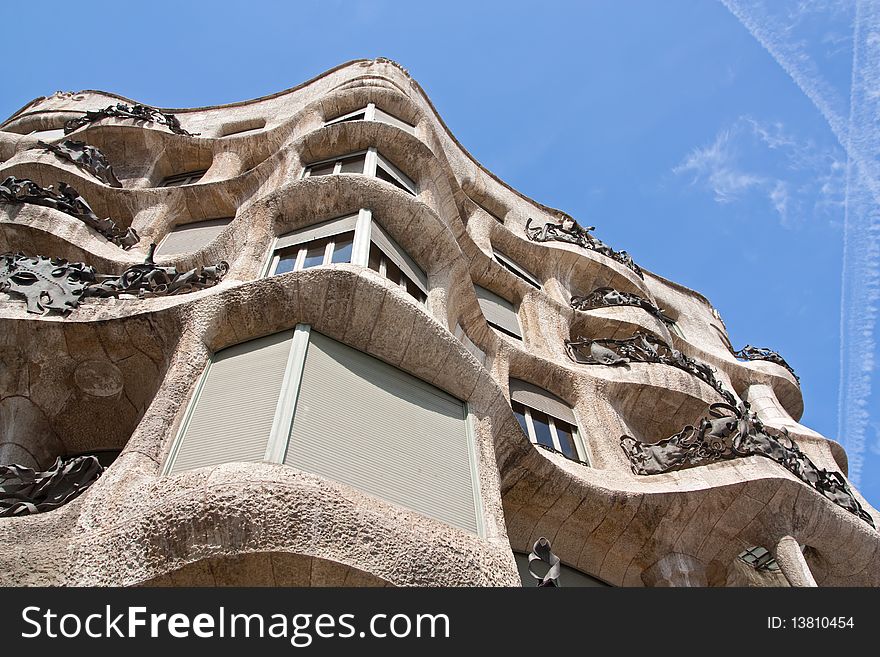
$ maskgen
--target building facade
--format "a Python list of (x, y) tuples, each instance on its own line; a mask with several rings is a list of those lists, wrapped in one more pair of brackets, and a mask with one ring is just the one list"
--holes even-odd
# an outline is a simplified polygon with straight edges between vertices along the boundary
[(479, 165), (449, 131), (418, 84), (394, 62), (381, 59), (346, 63), (298, 87), (259, 99), (215, 107), (157, 110), (105, 92), (60, 93), (30, 102), (0, 126), (0, 343), (0, 581), (5, 585), (197, 585), (518, 586), (529, 579), (526, 553), (544, 536), (561, 562), (561, 586), (877, 585), (880, 581), (880, 516), (846, 483), (847, 456), (839, 444), (797, 423), (804, 409), (798, 379), (778, 354), (762, 349), (733, 350), (720, 316), (703, 296), (639, 267), (628, 254), (602, 243), (572, 217), (523, 196)]

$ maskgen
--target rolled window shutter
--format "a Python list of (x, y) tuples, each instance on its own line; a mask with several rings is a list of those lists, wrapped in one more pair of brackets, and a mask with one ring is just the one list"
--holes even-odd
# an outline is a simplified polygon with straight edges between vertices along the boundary
[(155, 256), (163, 256), (194, 252), (210, 244), (233, 219), (231, 216), (225, 218), (215, 219), (188, 224), (176, 227), (164, 238), (156, 250)]
[(418, 285), (423, 293), (427, 294), (427, 277), (425, 273), (412, 259), (382, 228), (374, 219), (372, 224), (371, 233), (371, 240), (413, 281)]
[(563, 400), (549, 392), (520, 379), (510, 378), (509, 383), (511, 399), (531, 408), (539, 410), (555, 418), (566, 422), (574, 427), (578, 426), (574, 413), (570, 406)]
[(169, 472), (174, 473), (201, 467), (236, 461), (263, 461), (276, 410), (290, 350), (293, 332), (285, 331), (236, 345), (218, 352), (213, 357), (192, 408)]
[(378, 497), (471, 532), (478, 533), (471, 445), (468, 434), (465, 404), (434, 387), (381, 361), (312, 331), (306, 359), (287, 452), (284, 463), (352, 486)]
[(521, 338), (522, 334), (518, 319), (517, 313), (512, 303), (488, 290), (480, 286), (474, 285), (479, 304), (487, 321), (498, 326), (511, 333)]
[(335, 235), (340, 233), (354, 230), (358, 215), (357, 214), (334, 219), (300, 229), (286, 234), (278, 238), (275, 248), (279, 249), (298, 244)]
[(415, 127), (382, 110), (378, 107), (375, 107), (375, 117), (377, 121), (384, 122), (397, 127), (411, 134), (415, 134)]

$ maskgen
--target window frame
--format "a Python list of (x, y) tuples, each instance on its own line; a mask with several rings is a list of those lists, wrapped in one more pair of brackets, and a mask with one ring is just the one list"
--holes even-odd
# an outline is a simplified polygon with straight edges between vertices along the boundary
[(376, 178), (380, 166), (385, 173), (397, 181), (398, 185), (414, 196), (418, 196), (418, 187), (412, 180), (389, 160), (378, 152), (377, 148), (372, 146), (367, 149), (356, 151), (339, 156), (313, 162), (306, 165), (300, 179), (312, 178), (312, 170), (316, 167), (334, 162), (334, 172), (325, 175), (340, 175), (343, 161), (344, 160), (364, 154), (365, 156), (363, 169), (361, 173), (352, 173), (352, 175), (363, 175)]
[[(569, 460), (575, 460), (583, 465), (590, 466), (590, 462), (586, 453), (586, 448), (580, 435), (579, 426), (572, 425), (568, 422), (555, 417), (551, 414), (539, 409), (535, 409), (519, 401), (511, 400), (511, 409), (515, 403), (524, 409), (523, 415), (526, 421), (527, 430), (526, 434), (532, 444), (544, 447), (548, 447), (537, 441), (537, 433), (534, 427), (534, 421), (531, 414), (533, 410), (537, 411), (547, 416), (551, 439), (553, 443), (552, 449)], [(560, 422), (571, 428), (571, 434), (578, 459), (574, 459), (565, 454), (562, 449), (556, 426), (556, 422)]]
[[(474, 289), (480, 309), (482, 315), (488, 326), (503, 334), (524, 343), (524, 333), (519, 316), (519, 305), (512, 302), (489, 289), (478, 284), (474, 283)], [(478, 289), (481, 289), (493, 296), (509, 305), (515, 319), (520, 334), (518, 334), (494, 321), (490, 318), (483, 306), (482, 301), (494, 303), (503, 306), (494, 299), (482, 297)]]
[[(378, 107), (374, 102), (370, 102), (365, 106), (334, 118), (324, 122), (324, 127), (344, 122), (361, 120), (379, 122), (393, 126), (415, 136), (416, 126), (412, 125), (406, 121), (383, 109)], [(386, 114), (407, 128), (401, 126), (382, 119), (379, 113)], [(363, 118), (358, 119), (353, 117), (362, 113), (364, 114)]]
[(292, 272), (301, 271), (305, 269), (303, 266), (310, 244), (324, 239), (328, 240), (325, 250), (322, 262), (309, 268), (334, 264), (351, 264), (351, 257), (347, 263), (334, 263), (332, 260), (336, 247), (337, 242), (336, 238), (342, 235), (352, 234), (352, 244), (354, 239), (354, 230), (346, 230), (329, 236), (321, 237), (273, 250), (273, 255), (267, 276), (275, 276), (278, 265), (284, 252), (297, 248), (297, 254)]
[[(369, 259), (371, 247), (374, 246), (381, 253), (379, 274), (400, 289), (427, 309), (430, 286), (427, 274), (373, 217), (371, 210), (363, 208), (356, 214), (346, 215), (304, 227), (275, 238), (266, 261), (262, 269), (260, 279), (275, 275), (282, 253), (298, 247), (297, 256), (292, 272), (301, 271), (309, 244), (320, 239), (329, 239), (322, 262), (319, 266), (328, 266), (338, 264), (351, 264), (371, 269)], [(350, 259), (348, 263), (333, 263), (332, 258), (336, 245), (335, 236), (353, 233)], [(307, 237), (301, 241), (296, 241), (279, 247), (279, 242), (300, 231), (305, 231), (326, 224), (331, 232), (317, 237)], [(385, 265), (389, 261), (395, 264), (401, 271), (403, 281), (393, 281), (385, 276)], [(423, 298), (416, 297), (409, 292), (405, 281), (410, 281), (421, 293)], [(334, 230), (333, 224), (339, 224), (338, 230)], [(388, 253), (389, 249), (397, 253)]]
[(493, 247), (493, 258), (504, 268), (533, 287), (540, 290), (542, 287), (535, 276), (519, 265), (508, 256), (507, 256)]
[(194, 170), (187, 172), (165, 176), (158, 187), (165, 188), (169, 188), (180, 187), (197, 184), (204, 178), (209, 169), (203, 170)]
[[(290, 467), (285, 461), (293, 439), (292, 435), (297, 407), (305, 373), (307, 352), (312, 341), (312, 327), (308, 324), (298, 323), (291, 329), (286, 329), (270, 335), (286, 334), (289, 348), (265, 449), (263, 459), (255, 463), (269, 463)], [(487, 529), (484, 516), (483, 493), (480, 477), (480, 457), (475, 430), (477, 420), (469, 403), (444, 391), (433, 384), (390, 363), (383, 363), (394, 371), (414, 380), (435, 394), (445, 395), (460, 403), (463, 414), (462, 419), (474, 509), (474, 534), (480, 538), (485, 538)], [(160, 477), (177, 476), (190, 470), (173, 471), (183, 444), (218, 354), (239, 344), (245, 344), (256, 339), (252, 338), (212, 352), (194, 386), (193, 394), (178, 413), (182, 413), (180, 424), (164, 455), (164, 460), (160, 468)], [(381, 362), (378, 358), (343, 342), (325, 335), (324, 337)], [(358, 488), (366, 494), (377, 498), (390, 505), (396, 504), (377, 492)], [(412, 509), (413, 513), (457, 527), (447, 521), (437, 518), (423, 511)], [(325, 475), (316, 475), (335, 481), (332, 477)], [(465, 532), (469, 529), (458, 527)]]

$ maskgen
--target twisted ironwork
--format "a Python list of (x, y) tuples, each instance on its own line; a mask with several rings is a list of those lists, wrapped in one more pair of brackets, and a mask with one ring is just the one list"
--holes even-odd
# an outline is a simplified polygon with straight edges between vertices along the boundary
[(65, 134), (69, 134), (79, 128), (106, 118), (111, 118), (131, 119), (139, 121), (152, 122), (167, 126), (173, 133), (188, 136), (195, 136), (200, 133), (190, 133), (182, 128), (176, 116), (169, 113), (164, 113), (157, 109), (146, 105), (140, 104), (129, 105), (124, 103), (118, 103), (100, 110), (88, 111), (82, 116), (73, 118), (65, 122), (64, 127)]
[(111, 166), (102, 152), (96, 148), (80, 141), (66, 139), (58, 144), (52, 144), (41, 141), (37, 143), (45, 149), (87, 171), (106, 184), (112, 187), (121, 188), (121, 184), (115, 175)]
[[(561, 560), (552, 551), (550, 543), (546, 538), (542, 536), (535, 542), (532, 550), (528, 556), (528, 566), (529, 572), (537, 581), (537, 587), (560, 587), (559, 580), (561, 568)], [(547, 565), (549, 570), (543, 575), (537, 574), (533, 568), (533, 564), (538, 561)]]
[(64, 313), (70, 311), (78, 306), (86, 287), (95, 277), (95, 269), (82, 263), (70, 263), (63, 259), (7, 253), (0, 256), (0, 291), (25, 298), (28, 313), (45, 314), (52, 310)]
[(674, 320), (667, 315), (659, 308), (647, 300), (633, 293), (621, 292), (610, 287), (602, 287), (594, 290), (586, 296), (571, 296), (570, 304), (573, 309), (584, 311), (605, 307), (618, 306), (629, 306), (638, 307), (643, 309), (659, 320), (669, 325), (674, 324)]
[(874, 527), (873, 519), (862, 507), (840, 473), (819, 468), (800, 449), (785, 430), (766, 427), (749, 408), (748, 403), (742, 402), (737, 406), (719, 403), (710, 405), (709, 417), (701, 419), (699, 426), (688, 425), (669, 438), (648, 444), (625, 435), (620, 438), (621, 446), (629, 459), (634, 473), (641, 475), (657, 474), (745, 456), (762, 456), (777, 462), (805, 483), (839, 506), (852, 513)]
[(0, 203), (15, 204), (32, 204), (55, 209), (65, 213), (81, 221), (98, 232), (108, 240), (124, 249), (129, 249), (139, 241), (139, 236), (133, 228), (124, 229), (119, 227), (109, 218), (99, 219), (84, 198), (72, 187), (63, 182), (59, 182), (57, 191), (51, 186), (44, 188), (30, 179), (20, 179), (10, 176), (0, 184)]
[(174, 267), (162, 267), (155, 264), (154, 260), (155, 244), (151, 244), (148, 254), (143, 264), (131, 266), (118, 276), (106, 275), (97, 276), (95, 282), (87, 286), (83, 293), (83, 297), (117, 297), (122, 294), (135, 295), (140, 298), (177, 295), (211, 287), (219, 283), (228, 271), (230, 265), (224, 260), (214, 265), (198, 267), (181, 273)]
[(181, 294), (207, 288), (217, 284), (228, 271), (229, 267), (225, 260), (213, 265), (180, 272), (174, 267), (159, 267), (153, 260), (156, 245), (152, 244), (144, 263), (131, 266), (120, 275), (97, 274), (93, 267), (80, 263), (72, 263), (63, 259), (7, 253), (0, 256), (0, 291), (24, 298), (28, 312), (43, 314), (53, 311), (66, 313), (77, 307), (85, 297), (103, 298), (130, 295), (143, 298)]
[(751, 345), (747, 345), (738, 351), (733, 352), (736, 358), (749, 361), (758, 360), (768, 361), (779, 365), (783, 367), (791, 373), (799, 384), (801, 381), (793, 369), (779, 353), (768, 348), (755, 347)]
[(626, 251), (617, 251), (589, 233), (596, 228), (592, 226), (586, 228), (582, 227), (570, 217), (566, 217), (557, 224), (546, 222), (543, 227), (531, 227), (532, 218), (528, 218), (525, 229), (528, 239), (538, 242), (559, 241), (570, 243), (613, 259), (635, 272), (639, 277), (644, 278), (643, 272)]
[(96, 457), (88, 455), (62, 460), (59, 456), (52, 468), (41, 472), (19, 465), (0, 465), (0, 517), (15, 517), (44, 512), (60, 507), (81, 494), (97, 480), (104, 470)]
[(574, 362), (582, 364), (597, 364), (609, 366), (621, 365), (631, 362), (659, 363), (672, 366), (694, 375), (712, 387), (731, 405), (736, 405), (736, 399), (715, 376), (714, 370), (708, 365), (685, 355), (664, 342), (650, 335), (637, 331), (632, 337), (624, 339), (591, 339), (579, 338), (575, 340), (565, 340), (567, 354)]

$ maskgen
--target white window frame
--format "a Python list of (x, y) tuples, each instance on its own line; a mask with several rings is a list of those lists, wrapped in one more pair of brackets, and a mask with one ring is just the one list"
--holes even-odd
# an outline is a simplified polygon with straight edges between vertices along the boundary
[(296, 257), (293, 272), (303, 270), (304, 261), (310, 244), (315, 241), (323, 239), (329, 239), (322, 262), (318, 265), (312, 267), (325, 266), (332, 264), (344, 264), (342, 263), (332, 263), (332, 257), (335, 249), (338, 236), (352, 232), (353, 231), (344, 231), (326, 238), (318, 238), (273, 251), (273, 255), (269, 267), (268, 276), (273, 276), (281, 259), (281, 252), (298, 247), (298, 251)]
[[(387, 125), (391, 125), (414, 135), (416, 130), (415, 126), (391, 113), (379, 108), (381, 112), (388, 115), (408, 128), (403, 128), (388, 121), (382, 119), (377, 111), (377, 107), (375, 103), (370, 102), (366, 106), (324, 122), (324, 126), (334, 125), (335, 124), (353, 120), (359, 120), (381, 122)], [(365, 115), (362, 119), (354, 119), (350, 118), (362, 113)]]
[(385, 157), (380, 155), (376, 147), (370, 147), (365, 150), (360, 150), (336, 157), (313, 162), (304, 167), (301, 178), (305, 179), (311, 177), (311, 171), (318, 166), (334, 162), (334, 169), (332, 173), (327, 175), (337, 175), (341, 173), (342, 161), (349, 158), (365, 154), (364, 168), (361, 174), (354, 174), (376, 177), (379, 166), (390, 176), (414, 196), (418, 195), (418, 190), (414, 182)]
[(361, 120), (375, 120), (375, 103), (368, 103), (366, 107), (363, 107), (356, 110), (327, 121), (325, 121), (324, 126), (327, 126), (339, 123), (345, 122), (357, 114), (364, 113), (364, 118)]
[[(583, 463), (589, 465), (590, 461), (587, 457), (585, 447), (580, 436), (580, 428), (562, 420), (559, 420), (545, 411), (539, 411), (548, 417), (551, 439), (553, 443), (553, 448), (559, 453), (565, 457), (565, 454), (561, 448), (561, 444), (556, 427), (556, 422), (563, 422), (571, 428), (575, 448), (579, 460)], [(531, 413), (533, 409), (529, 406), (521, 402), (516, 401), (524, 410), (524, 416), (526, 420), (528, 438), (532, 444), (544, 446), (538, 442)]]
[[(387, 281), (396, 285), (413, 298), (406, 289), (406, 283), (390, 281), (386, 276), (386, 262), (394, 260), (373, 237), (373, 231), (383, 231), (387, 240), (400, 251), (399, 257), (410, 260), (411, 265), (424, 275), (424, 281), (411, 276), (401, 267), (395, 263), (404, 275), (424, 296), (425, 300), (415, 299), (427, 309), (429, 287), (427, 276), (421, 268), (373, 218), (371, 210), (363, 208), (358, 212), (354, 228), (351, 257), (348, 264), (369, 268), (369, 254), (372, 245), (380, 252), (380, 269), (378, 273)], [(340, 264), (331, 262), (336, 243), (335, 236), (351, 232), (352, 228), (343, 228), (338, 232), (320, 238), (310, 239), (279, 248), (278, 243), (283, 236), (276, 237), (269, 252), (269, 256), (261, 271), (261, 278), (275, 275), (282, 251), (299, 247), (293, 271), (301, 271), (305, 259), (309, 244), (317, 239), (329, 238), (322, 263), (312, 267)], [(341, 223), (353, 216), (347, 215), (327, 222), (331, 223), (337, 221)]]
[(510, 258), (494, 248), (493, 250), (493, 256), (498, 263), (513, 274), (537, 289), (541, 289), (541, 285), (535, 277), (526, 270), (517, 264)]

